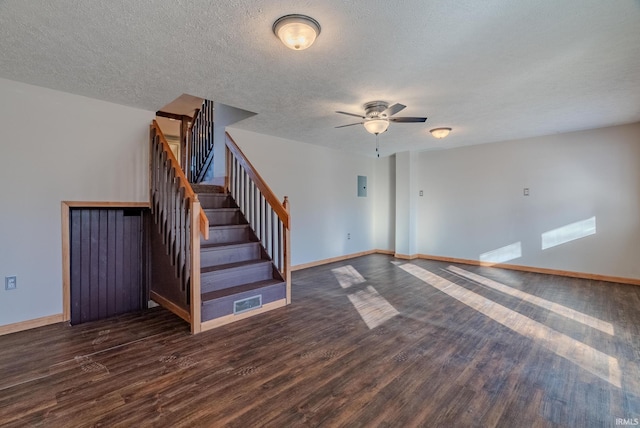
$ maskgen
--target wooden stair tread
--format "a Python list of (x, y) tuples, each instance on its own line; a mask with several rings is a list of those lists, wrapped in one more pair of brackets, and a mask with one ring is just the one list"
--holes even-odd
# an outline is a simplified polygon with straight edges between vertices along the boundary
[(214, 225), (210, 225), (209, 229), (221, 229), (219, 230), (226, 229), (241, 228), (245, 228), (249, 226), (249, 224), (247, 223), (243, 223), (241, 224), (232, 224)]
[(229, 226), (243, 226), (248, 224), (246, 223), (234, 223), (230, 224), (226, 223), (213, 223), (215, 224), (209, 223), (210, 227)]
[(206, 304), (207, 301), (209, 301), (249, 291), (255, 290), (269, 286), (281, 284), (284, 284), (284, 282), (276, 279), (269, 279), (240, 285), (220, 290), (203, 293), (201, 297), (202, 304)]
[(213, 212), (229, 212), (240, 211), (240, 209), (236, 207), (237, 208), (231, 207), (222, 207), (218, 208), (208, 208), (202, 209), (206, 212), (210, 211)]
[(240, 248), (246, 246), (252, 246), (260, 243), (260, 241), (248, 241), (244, 240), (246, 241), (241, 241), (225, 243), (205, 243), (201, 244), (201, 251), (211, 250), (225, 248)]
[(218, 194), (222, 194), (226, 195), (227, 194), (224, 188), (224, 186), (209, 184), (195, 183), (191, 183), (191, 186), (195, 193)]
[(251, 260), (211, 266), (203, 267), (201, 269), (201, 274), (204, 274), (223, 270), (232, 269), (236, 269), (262, 264), (272, 264), (271, 260), (267, 259), (255, 259)]

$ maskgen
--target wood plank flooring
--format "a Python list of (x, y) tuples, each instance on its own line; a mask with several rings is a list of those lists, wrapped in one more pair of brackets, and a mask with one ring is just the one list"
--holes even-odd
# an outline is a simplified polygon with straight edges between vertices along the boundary
[(0, 337), (0, 425), (9, 427), (166, 426), (294, 427), (299, 426), (398, 427), (426, 426), (575, 427), (619, 426), (640, 417), (640, 287), (634, 286), (420, 260), (409, 262), (382, 255), (369, 256), (293, 272), (293, 305), (191, 337), (186, 323), (161, 308), (77, 326), (54, 325)]

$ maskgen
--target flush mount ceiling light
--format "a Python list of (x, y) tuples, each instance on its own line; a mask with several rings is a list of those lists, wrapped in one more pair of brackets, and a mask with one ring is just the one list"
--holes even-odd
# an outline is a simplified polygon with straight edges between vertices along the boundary
[(308, 16), (299, 14), (291, 14), (279, 18), (274, 23), (272, 29), (275, 35), (289, 48), (295, 50), (302, 50), (306, 49), (312, 45), (319, 34), (321, 30), (320, 25), (316, 20)]
[(388, 129), (389, 123), (388, 119), (375, 118), (366, 120), (363, 124), (365, 128), (369, 133), (377, 135), (384, 132)]
[(442, 127), (444, 128), (436, 128), (429, 130), (432, 135), (432, 136), (438, 139), (440, 139), (444, 138), (450, 134), (451, 128), (446, 128)]

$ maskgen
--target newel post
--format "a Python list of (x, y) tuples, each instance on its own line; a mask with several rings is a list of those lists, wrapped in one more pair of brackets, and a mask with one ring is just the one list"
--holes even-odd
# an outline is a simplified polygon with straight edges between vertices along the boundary
[(288, 196), (284, 196), (283, 206), (287, 213), (287, 224), (284, 230), (284, 263), (286, 286), (286, 303), (289, 304), (291, 303), (291, 267), (290, 234), (291, 224), (290, 207), (289, 203)]

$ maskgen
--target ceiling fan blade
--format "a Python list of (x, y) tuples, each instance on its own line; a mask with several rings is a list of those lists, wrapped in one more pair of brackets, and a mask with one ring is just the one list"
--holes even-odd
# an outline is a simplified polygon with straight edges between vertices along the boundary
[(364, 122), (358, 122), (360, 123), (355, 123), (344, 125), (338, 126), (334, 128), (341, 128), (350, 126), (359, 125), (360, 125)]
[(428, 119), (425, 117), (399, 117), (395, 118), (389, 118), (390, 121), (400, 123), (411, 123), (424, 122)]
[(384, 111), (383, 110), (382, 114), (386, 114), (388, 117), (392, 116), (397, 113), (406, 108), (406, 106), (398, 103), (395, 104), (389, 107)]
[(336, 111), (336, 113), (352, 116), (357, 117), (364, 119), (365, 119), (365, 117), (359, 114), (355, 114), (341, 111)]

